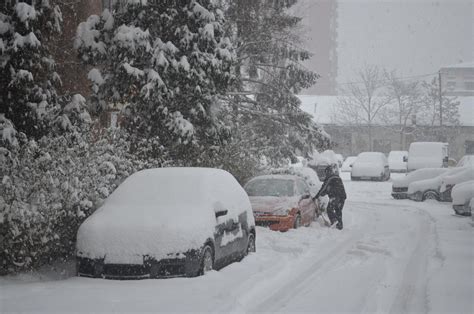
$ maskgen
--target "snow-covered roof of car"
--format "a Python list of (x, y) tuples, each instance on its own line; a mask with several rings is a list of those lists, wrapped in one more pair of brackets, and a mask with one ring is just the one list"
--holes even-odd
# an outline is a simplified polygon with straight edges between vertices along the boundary
[(451, 175), (446, 176), (443, 178), (441, 186), (440, 191), (443, 192), (445, 191), (447, 186), (450, 185), (456, 185), (459, 183), (466, 182), (464, 181), (474, 180), (474, 168), (470, 167), (463, 167), (465, 170), (456, 173)]
[(456, 184), (451, 192), (451, 194), (453, 201), (452, 200), (453, 205), (463, 205), (467, 203), (470, 199), (474, 197), (474, 180), (470, 180), (459, 184)]
[(247, 194), (233, 176), (224, 170), (207, 168), (160, 168), (140, 171), (127, 178), (109, 197), (102, 206), (82, 224), (78, 232), (77, 243), (78, 252), (82, 252), (86, 257), (99, 258), (106, 256), (109, 258), (115, 254), (130, 255), (136, 254), (141, 255), (146, 254), (160, 258), (171, 252), (183, 252), (193, 248), (200, 248), (207, 239), (212, 237), (216, 223), (215, 210), (224, 209), (229, 211), (225, 218), (237, 220), (240, 213), (247, 211), (247, 218), (250, 223), (254, 221), (250, 203)]
[(422, 168), (416, 170), (409, 173), (405, 176), (401, 178), (393, 180), (393, 187), (407, 187), (409, 183), (420, 180), (424, 180), (429, 178), (433, 178), (449, 170), (447, 169), (449, 168)]
[(271, 175), (280, 174), (286, 174), (295, 175), (302, 178), (309, 186), (312, 194), (316, 194), (322, 186), (322, 182), (320, 181), (318, 176), (316, 172), (312, 169), (308, 167), (291, 167), (287, 168), (275, 168), (270, 170)]
[(441, 185), (443, 178), (447, 176), (453, 175), (464, 170), (463, 168), (451, 168), (444, 172), (433, 178), (411, 182), (408, 186), (408, 193), (410, 194), (414, 193), (418, 191), (425, 191), (430, 189), (434, 189), (437, 190)]

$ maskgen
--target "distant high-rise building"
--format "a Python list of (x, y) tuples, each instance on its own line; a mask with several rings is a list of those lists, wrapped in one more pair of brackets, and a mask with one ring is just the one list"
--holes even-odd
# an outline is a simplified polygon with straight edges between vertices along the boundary
[(308, 0), (302, 2), (302, 6), (306, 9), (302, 12), (303, 18), (303, 23), (310, 31), (305, 34), (307, 38), (306, 47), (313, 55), (311, 59), (306, 62), (308, 67), (318, 73), (321, 77), (314, 86), (304, 91), (303, 93), (319, 95), (336, 95), (336, 86), (337, 66), (338, 62), (337, 55), (337, 13), (338, 5), (336, 0)]

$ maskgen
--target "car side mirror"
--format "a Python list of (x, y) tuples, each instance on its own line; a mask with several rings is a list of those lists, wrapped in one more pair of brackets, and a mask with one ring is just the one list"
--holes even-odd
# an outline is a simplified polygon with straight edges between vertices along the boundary
[(216, 218), (227, 215), (228, 211), (229, 210), (219, 210), (215, 212), (215, 216)]
[(408, 162), (408, 157), (407, 156), (403, 156), (403, 162)]

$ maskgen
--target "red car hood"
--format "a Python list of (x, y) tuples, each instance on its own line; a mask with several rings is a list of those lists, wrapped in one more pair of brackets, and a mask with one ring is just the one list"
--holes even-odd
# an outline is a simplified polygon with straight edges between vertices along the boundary
[(289, 197), (284, 197), (262, 196), (250, 196), (250, 200), (254, 213), (257, 212), (271, 214), (294, 208), (298, 206), (299, 196)]

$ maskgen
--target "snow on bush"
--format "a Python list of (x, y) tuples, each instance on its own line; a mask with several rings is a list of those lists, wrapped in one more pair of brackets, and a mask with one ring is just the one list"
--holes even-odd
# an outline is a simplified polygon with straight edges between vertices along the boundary
[[(135, 256), (149, 255), (159, 260), (172, 253), (184, 253), (191, 249), (200, 249), (209, 238), (213, 238), (216, 224), (232, 219), (237, 223), (240, 212), (246, 212), (249, 223), (254, 224), (252, 211), (248, 196), (232, 175), (223, 170), (207, 168), (167, 168), (143, 170), (133, 174), (122, 183), (96, 212), (83, 223), (78, 232), (77, 249), (79, 255), (91, 258), (105, 258), (110, 263), (133, 263)], [(222, 209), (228, 210), (227, 216), (216, 219), (215, 212)]]

